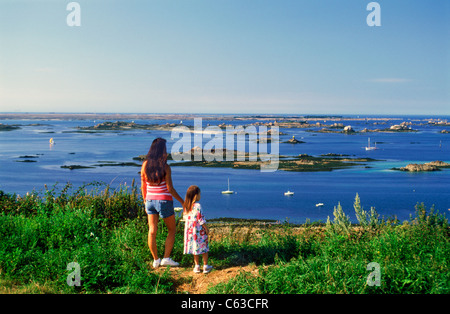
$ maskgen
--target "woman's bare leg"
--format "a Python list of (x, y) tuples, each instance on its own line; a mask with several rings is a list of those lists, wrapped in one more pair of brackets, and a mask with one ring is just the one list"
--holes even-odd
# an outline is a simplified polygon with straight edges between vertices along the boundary
[(158, 226), (159, 219), (159, 215), (157, 214), (149, 214), (148, 217), (149, 232), (148, 235), (148, 245), (154, 260), (158, 259), (157, 247), (156, 242), (156, 237)]
[(163, 219), (168, 229), (168, 234), (165, 243), (165, 249), (164, 258), (169, 258), (171, 254), (174, 245), (176, 229), (176, 224), (175, 215), (173, 215)]

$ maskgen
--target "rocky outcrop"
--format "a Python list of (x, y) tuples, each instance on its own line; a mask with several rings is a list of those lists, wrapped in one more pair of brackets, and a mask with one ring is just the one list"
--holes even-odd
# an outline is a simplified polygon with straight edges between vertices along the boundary
[(402, 122), (401, 124), (397, 125), (392, 125), (389, 129), (392, 131), (411, 131), (412, 129), (411, 127), (412, 123), (410, 122)]
[(163, 125), (157, 124), (138, 124), (133, 122), (117, 121), (113, 122), (107, 121), (93, 126), (83, 127), (77, 127), (78, 130), (83, 131), (106, 131), (115, 130), (115, 131), (119, 130), (121, 131), (137, 129), (150, 130), (172, 130), (172, 128), (177, 126), (180, 124), (171, 123), (161, 124)]
[(435, 161), (427, 163), (429, 165), (435, 166), (438, 167), (450, 167), (450, 163), (448, 163), (441, 161)]
[(18, 129), (20, 129), (20, 127), (16, 125), (8, 125), (0, 123), (0, 131), (10, 131)]
[(282, 143), (298, 144), (305, 143), (304, 141), (300, 141), (296, 139), (295, 140), (295, 136), (292, 136), (292, 138), (285, 142)]
[(450, 126), (450, 122), (449, 122), (446, 120), (441, 120), (435, 121), (431, 120), (427, 123), (430, 125), (437, 126)]
[(412, 172), (433, 171), (438, 171), (442, 169), (440, 168), (446, 168), (450, 167), (450, 164), (442, 161), (435, 161), (431, 162), (422, 164), (409, 164), (405, 167), (397, 168), (393, 168), (393, 170), (407, 171)]
[(345, 126), (343, 132), (347, 133), (351, 133), (355, 132), (353, 128), (351, 127), (353, 126), (347, 125), (349, 126)]
[(405, 167), (402, 167), (398, 170), (405, 171), (413, 172), (430, 171), (437, 171), (440, 169), (437, 167), (432, 165), (426, 164), (409, 164)]

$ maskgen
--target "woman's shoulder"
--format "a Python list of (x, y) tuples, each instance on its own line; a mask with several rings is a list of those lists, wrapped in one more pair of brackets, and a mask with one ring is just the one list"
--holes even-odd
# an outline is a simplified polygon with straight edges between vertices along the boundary
[(193, 206), (193, 209), (196, 210), (201, 210), (201, 208), (202, 208), (200, 203), (196, 202), (195, 202)]

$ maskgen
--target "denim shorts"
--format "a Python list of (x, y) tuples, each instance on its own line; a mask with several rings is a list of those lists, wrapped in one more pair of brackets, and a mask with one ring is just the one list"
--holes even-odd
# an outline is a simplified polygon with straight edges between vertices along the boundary
[(175, 214), (174, 210), (173, 201), (165, 200), (147, 200), (145, 204), (145, 207), (147, 214), (158, 214), (162, 218), (167, 218)]

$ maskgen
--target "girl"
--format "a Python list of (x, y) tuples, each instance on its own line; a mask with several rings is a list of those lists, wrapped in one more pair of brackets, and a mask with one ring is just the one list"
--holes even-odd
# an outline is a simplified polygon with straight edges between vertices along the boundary
[(183, 206), (184, 210), (185, 229), (184, 236), (184, 254), (193, 254), (195, 264), (194, 273), (200, 273), (199, 256), (202, 255), (204, 264), (203, 269), (203, 273), (209, 273), (213, 267), (208, 264), (208, 253), (209, 249), (208, 236), (209, 231), (206, 224), (202, 211), (201, 206), (198, 202), (200, 200), (201, 196), (199, 187), (193, 185), (188, 188)]
[[(179, 266), (179, 264), (171, 259), (170, 256), (174, 244), (176, 227), (175, 216), (172, 196), (176, 198), (182, 205), (184, 202), (173, 187), (171, 175), (171, 168), (167, 163), (166, 140), (162, 138), (156, 138), (152, 143), (141, 170), (141, 189), (146, 211), (148, 215), (149, 232), (148, 235), (148, 245), (154, 259), (153, 267), (164, 266)], [(163, 219), (168, 229), (168, 234), (165, 243), (165, 248), (164, 259), (160, 259), (157, 252), (156, 238), (159, 216)]]

